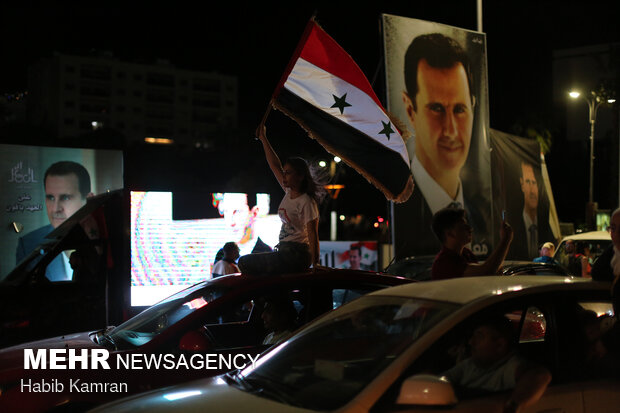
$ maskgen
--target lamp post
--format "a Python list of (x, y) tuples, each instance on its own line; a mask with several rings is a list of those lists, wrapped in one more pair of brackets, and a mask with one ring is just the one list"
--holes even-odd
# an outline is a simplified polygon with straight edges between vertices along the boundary
[(591, 91), (589, 95), (581, 95), (581, 93), (577, 91), (572, 91), (568, 94), (571, 98), (575, 99), (582, 97), (586, 100), (589, 110), (590, 136), (590, 160), (589, 183), (589, 193), (586, 219), (588, 228), (591, 230), (595, 222), (594, 217), (595, 207), (593, 199), (593, 183), (594, 161), (594, 135), (597, 111), (601, 104), (609, 103), (610, 104), (615, 102), (615, 99), (603, 88), (601, 88), (597, 91)]

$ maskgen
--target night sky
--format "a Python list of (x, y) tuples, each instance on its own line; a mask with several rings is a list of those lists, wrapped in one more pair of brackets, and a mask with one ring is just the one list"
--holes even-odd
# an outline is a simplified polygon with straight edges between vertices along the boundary
[[(379, 97), (383, 98), (380, 13), (388, 13), (476, 30), (476, 0), (444, 1), (409, 1), (378, 1), (374, 6), (364, 2), (289, 2), (278, 6), (265, 2), (253, 2), (252, 7), (240, 2), (228, 2), (229, 6), (215, 6), (215, 2), (107, 2), (95, 7), (84, 2), (68, 4), (57, 2), (36, 3), (3, 1), (0, 7), (1, 58), (0, 93), (26, 90), (26, 67), (54, 51), (71, 54), (85, 54), (94, 49), (110, 51), (121, 60), (149, 63), (160, 57), (181, 68), (237, 75), (239, 80), (239, 124), (251, 136), (264, 111), (272, 91), (289, 59), (309, 17), (315, 12), (317, 21), (357, 62), (372, 82)], [(487, 35), (490, 113), (491, 127), (510, 132), (514, 123), (533, 113), (553, 118), (551, 67), (552, 50), (620, 41), (618, 25), (620, 1), (499, 1), (485, 0), (483, 30)], [(550, 162), (552, 185), (555, 178), (561, 179), (561, 163)], [(560, 210), (560, 220), (577, 219)]]

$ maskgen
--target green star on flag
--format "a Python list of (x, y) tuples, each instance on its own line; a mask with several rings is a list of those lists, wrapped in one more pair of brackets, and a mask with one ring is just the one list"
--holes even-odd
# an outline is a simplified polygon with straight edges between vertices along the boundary
[(381, 121), (383, 125), (383, 130), (380, 131), (379, 134), (385, 134), (388, 140), (390, 139), (390, 134), (395, 133), (393, 129), (391, 127), (391, 122), (385, 122)]
[(337, 97), (336, 95), (332, 95), (335, 101), (335, 103), (330, 107), (333, 108), (337, 108), (339, 109), (341, 114), (343, 114), (344, 110), (345, 107), (349, 107), (352, 105), (346, 102), (346, 100), (347, 92), (341, 98)]

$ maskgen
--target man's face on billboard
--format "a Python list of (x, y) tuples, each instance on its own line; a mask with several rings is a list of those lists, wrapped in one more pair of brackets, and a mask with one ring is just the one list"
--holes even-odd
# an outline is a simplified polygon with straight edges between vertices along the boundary
[(349, 251), (349, 255), (350, 267), (352, 269), (360, 269), (361, 260), (360, 251), (356, 249), (353, 249)]
[[(460, 171), (466, 160), (470, 145), (473, 123), (473, 106), (466, 72), (462, 64), (458, 63), (452, 67), (445, 69), (431, 67), (424, 58), (419, 62), (417, 76), (418, 92), (415, 97), (404, 96), (408, 116), (415, 130), (416, 141), (415, 145), (416, 155), (426, 170), (435, 179), (447, 171), (455, 170)], [(410, 99), (415, 99), (415, 110), (413, 103)]]
[(49, 220), (51, 225), (56, 228), (85, 204), (86, 200), (79, 191), (79, 185), (78, 178), (74, 173), (66, 175), (48, 175), (45, 181), (46, 207)]
[(223, 211), (224, 218), (226, 225), (232, 229), (234, 233), (239, 235), (240, 238), (249, 222), (250, 211), (246, 200), (239, 197), (232, 199), (226, 199), (225, 203), (225, 207)]
[(537, 183), (532, 166), (528, 164), (521, 164), (522, 172), (522, 176), (520, 179), (521, 189), (523, 193), (524, 197), (524, 202), (526, 210), (536, 210), (538, 205), (538, 188)]

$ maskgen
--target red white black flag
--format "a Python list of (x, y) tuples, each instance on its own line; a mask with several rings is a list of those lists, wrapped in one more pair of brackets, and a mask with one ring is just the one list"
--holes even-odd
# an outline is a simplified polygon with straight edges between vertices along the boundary
[(341, 158), (383, 192), (388, 199), (397, 202), (405, 202), (410, 196), (414, 187), (407, 150), (401, 134), (390, 119), (362, 71), (350, 56), (328, 35), (318, 25), (314, 20), (310, 20), (299, 44), (272, 98), (272, 105), (292, 118), (328, 151)]

